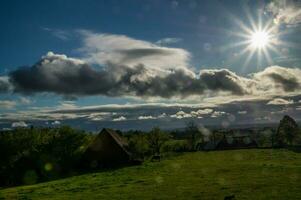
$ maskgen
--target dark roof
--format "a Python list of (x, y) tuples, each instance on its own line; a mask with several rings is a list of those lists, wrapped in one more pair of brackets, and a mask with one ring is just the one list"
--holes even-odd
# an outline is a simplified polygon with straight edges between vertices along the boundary
[(119, 134), (114, 131), (114, 130), (106, 128), (105, 128), (99, 133), (102, 134), (105, 132), (110, 135), (117, 144), (129, 155), (131, 155), (131, 154), (128, 150), (128, 144), (123, 138), (119, 136)]

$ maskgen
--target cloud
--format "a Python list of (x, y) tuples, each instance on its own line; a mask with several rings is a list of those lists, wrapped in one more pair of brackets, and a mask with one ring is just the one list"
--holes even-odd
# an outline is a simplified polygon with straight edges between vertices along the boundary
[(0, 93), (6, 93), (12, 90), (12, 86), (9, 80), (9, 77), (7, 76), (0, 76)]
[(56, 120), (57, 121), (53, 121), (51, 124), (55, 126), (60, 125), (62, 123), (60, 121)]
[(140, 116), (139, 115), (138, 120), (144, 120), (155, 119), (153, 116), (149, 115), (147, 116)]
[(98, 70), (90, 66), (80, 59), (69, 58), (65, 55), (56, 54), (49, 52), (36, 64), (30, 67), (26, 67), (20, 68), (10, 73), (10, 80), (14, 87), (14, 91), (24, 93), (51, 92), (67, 96), (74, 95), (78, 96), (93, 95), (118, 96), (153, 97), (160, 97), (164, 98), (179, 97), (183, 98), (193, 95), (200, 95), (204, 93), (204, 90), (221, 91), (226, 91), (235, 94), (244, 94), (248, 92), (247, 88), (251, 82), (245, 78), (237, 76), (236, 74), (226, 69), (218, 70), (202, 70), (199, 78), (193, 71), (186, 69), (178, 69), (161, 71), (154, 69), (150, 69), (143, 65), (138, 65), (133, 67), (110, 64), (106, 67)]
[(273, 15), (275, 24), (285, 24), (290, 26), (294, 26), (301, 23), (301, 3), (300, 1), (290, 0), (273, 0), (265, 7), (266, 12), (270, 13)]
[(254, 74), (254, 79), (261, 83), (259, 90), (261, 89), (266, 90), (278, 90), (279, 92), (279, 89), (286, 92), (290, 92), (298, 90), (300, 90), (301, 86), (301, 70), (297, 68), (286, 68), (278, 66), (270, 66), (272, 67), (268, 67), (262, 71)]
[(43, 27), (43, 30), (49, 32), (54, 36), (62, 40), (69, 40), (71, 36), (72, 35), (68, 32), (63, 30), (57, 29), (53, 29), (45, 27), (44, 29)]
[(13, 128), (24, 127), (22, 128), (28, 127), (28, 123), (27, 125), (24, 121), (21, 121), (17, 122), (13, 122), (11, 126)]
[(157, 118), (160, 118), (158, 119), (163, 118), (167, 117), (167, 114), (165, 113), (160, 114)]
[(76, 109), (77, 107), (73, 101), (62, 101), (58, 107), (58, 109), (63, 110), (67, 110)]
[(214, 111), (211, 115), (212, 118), (216, 118), (227, 114), (226, 112), (222, 111)]
[(242, 95), (243, 94), (248, 94), (252, 92), (249, 89), (254, 83), (250, 80), (246, 78), (241, 77), (237, 75), (233, 72), (227, 69), (220, 69), (218, 70), (201, 70), (200, 73), (200, 78), (205, 84), (207, 89), (213, 90), (230, 91), (234, 94)]
[(272, 66), (246, 77), (240, 76), (233, 72), (227, 69), (203, 69), (197, 74), (191, 70), (186, 68), (176, 68), (172, 70), (153, 69), (140, 64), (135, 66), (119, 65), (108, 63), (106, 67), (99, 69), (94, 68), (82, 60), (68, 57), (66, 55), (56, 54), (50, 52), (39, 61), (31, 67), (23, 67), (11, 72), (9, 75), (10, 86), (14, 88), (14, 92), (25, 93), (25, 94), (46, 92), (55, 93), (64, 96), (83, 96), (100, 95), (114, 97), (121, 96), (147, 98), (157, 98), (155, 97), (170, 99), (172, 98), (183, 99), (193, 96), (200, 96), (208, 94), (217, 97), (222, 95), (224, 100), (228, 96), (232, 98), (252, 96), (254, 98), (261, 98), (267, 95), (288, 95), (288, 92), (300, 92), (301, 88), (301, 70), (296, 68), (288, 68), (277, 66)]
[(269, 105), (285, 105), (292, 104), (295, 102), (292, 100), (288, 100), (280, 98), (276, 98), (272, 100), (271, 100), (266, 104)]
[(195, 117), (201, 117), (203, 115), (207, 115), (213, 112), (213, 109), (205, 108), (207, 109), (202, 109), (195, 111), (191, 111), (190, 114)]
[(193, 116), (191, 114), (187, 113), (186, 113), (183, 111), (179, 111), (173, 115), (170, 115), (171, 118), (183, 119), (184, 118), (190, 118)]
[[(227, 69), (203, 69), (198, 72), (193, 71), (189, 66), (190, 54), (185, 49), (163, 47), (151, 42), (135, 39), (124, 35), (104, 34), (99, 34), (83, 30), (79, 31), (83, 39), (83, 46), (79, 49), (83, 54), (82, 59), (66, 57), (66, 55), (49, 52), (44, 56), (35, 64), (31, 66), (17, 68), (6, 76), (0, 77), (0, 92), (7, 92), (12, 91), (16, 93), (28, 94), (37, 93), (52, 93), (60, 95), (64, 97), (78, 97), (83, 96), (100, 95), (112, 97), (131, 97), (151, 100), (156, 98), (175, 99), (179, 100), (191, 98), (202, 98), (206, 96), (215, 97), (231, 97), (231, 99), (248, 97), (259, 98), (266, 96), (286, 95), (290, 92), (295, 93), (301, 91), (301, 70), (296, 68), (289, 68), (277, 66), (272, 66), (268, 67), (262, 71), (246, 76), (239, 75)], [(174, 41), (174, 39), (169, 38), (164, 41)]]
[(127, 120), (126, 117), (122, 116), (121, 116), (117, 118), (115, 118), (111, 121), (123, 121)]
[(28, 105), (32, 103), (31, 99), (24, 97), (20, 97), (19, 102), (24, 105)]
[(247, 111), (238, 111), (237, 113), (241, 115), (247, 114)]
[(16, 102), (8, 100), (0, 100), (0, 108), (3, 109), (10, 109), (15, 107), (16, 106)]
[[(270, 122), (278, 122), (282, 118), (284, 114), (288, 114), (297, 120), (301, 120), (300, 106), (298, 102), (301, 98), (301, 94), (289, 97), (295, 104), (289, 104), (284, 107), (281, 105), (267, 105), (268, 99), (248, 99), (234, 100), (231, 102), (225, 101), (221, 101), (213, 107), (208, 107), (203, 101), (196, 104), (178, 103), (151, 103), (133, 104), (129, 103), (121, 105), (116, 104), (96, 106), (78, 106), (75, 108), (64, 108), (59, 105), (52, 107), (37, 107), (27, 108), (23, 110), (0, 112), (1, 126), (5, 127), (15, 121), (29, 121), (35, 126), (45, 125), (45, 121), (52, 122), (57, 120), (65, 124), (80, 127), (88, 130), (95, 131), (95, 127), (109, 127), (122, 129), (124, 128), (128, 129), (132, 128), (143, 129), (146, 127), (150, 128), (154, 126), (159, 126), (173, 128), (178, 128), (185, 127), (185, 121), (192, 119), (204, 125), (217, 125), (230, 126), (234, 124), (252, 124), (256, 118), (267, 116), (269, 118), (263, 118), (259, 123)], [(154, 119), (137, 122), (139, 116), (150, 116)], [(122, 120), (126, 120), (125, 124)]]
[[(74, 112), (75, 115), (79, 114), (79, 117), (89, 119), (87, 120), (96, 121), (101, 121), (109, 119), (109, 118), (111, 114), (110, 112), (100, 112), (96, 111), (94, 112), (87, 112), (83, 113), (79, 112)], [(66, 109), (69, 110), (77, 110), (77, 108), (73, 109)]]
[[(149, 42), (128, 37), (124, 35), (106, 34), (101, 33), (101, 34), (91, 32), (89, 31), (83, 30), (79, 31), (83, 38), (83, 47), (79, 49), (85, 55), (83, 59), (89, 63), (99, 64), (103, 66), (108, 63), (112, 63), (116, 65), (126, 65), (132, 67), (141, 64), (149, 68), (166, 69), (170, 69), (187, 67), (189, 60), (190, 56), (189, 52), (183, 49), (177, 48), (173, 48), (163, 47), (158, 45), (154, 43)], [(173, 42), (174, 40), (168, 40)]]
[(188, 113), (183, 111), (179, 111), (176, 113), (170, 116), (170, 117), (175, 118), (181, 119), (184, 118), (190, 118), (194, 117), (197, 118), (201, 118), (204, 116), (202, 115), (207, 115), (213, 112), (213, 109), (208, 108), (204, 108), (206, 109), (193, 110)]
[(161, 46), (162, 45), (166, 45), (180, 42), (182, 39), (180, 38), (164, 38), (159, 40), (155, 43)]

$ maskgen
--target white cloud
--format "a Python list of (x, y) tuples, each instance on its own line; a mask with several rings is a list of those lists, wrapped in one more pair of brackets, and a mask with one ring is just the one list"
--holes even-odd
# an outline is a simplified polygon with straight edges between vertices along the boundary
[(49, 32), (54, 36), (62, 40), (69, 40), (71, 35), (71, 33), (70, 32), (58, 29), (53, 29), (45, 27), (44, 26), (43, 30)]
[(237, 113), (241, 115), (247, 114), (247, 111), (238, 111)]
[(186, 118), (190, 118), (193, 116), (191, 114), (187, 113), (186, 113), (183, 111), (179, 111), (173, 115), (170, 115), (171, 118), (175, 118), (179, 119)]
[(84, 41), (84, 46), (79, 50), (85, 54), (84, 59), (88, 62), (103, 65), (110, 63), (121, 65), (134, 66), (139, 64), (143, 64), (149, 68), (166, 69), (182, 68), (186, 68), (188, 65), (190, 55), (188, 51), (178, 48), (173, 48), (163, 47), (151, 42), (135, 39), (124, 35), (106, 34), (100, 33), (102, 34), (93, 33), (89, 31), (79, 31), (83, 35)]
[(0, 76), (0, 92), (11, 92), (13, 89), (13, 87), (11, 83), (10, 82), (10, 77), (8, 76)]
[(15, 107), (16, 106), (16, 102), (8, 100), (0, 100), (0, 109), (11, 109)]
[(127, 118), (123, 116), (119, 116), (121, 117), (115, 118), (111, 121), (125, 121), (126, 119)]
[(158, 118), (163, 118), (167, 117), (167, 114), (165, 113), (163, 113), (159, 115)]
[[(86, 118), (92, 121), (102, 121), (107, 119), (112, 115), (115, 113), (105, 112), (96, 112), (98, 111), (90, 113), (88, 112), (84, 112), (89, 116), (86, 116)], [(73, 110), (71, 111), (70, 109), (71, 113)], [(84, 115), (83, 117), (85, 117)]]
[(156, 44), (161, 45), (171, 44), (176, 43), (181, 41), (181, 38), (165, 38), (158, 40), (156, 43)]
[(64, 101), (59, 103), (61, 104), (58, 106), (58, 109), (63, 110), (72, 110), (77, 108), (77, 107), (73, 101)]
[(287, 105), (292, 104), (295, 102), (292, 100), (288, 100), (280, 98), (276, 98), (272, 100), (271, 99), (268, 103), (267, 101), (267, 105)]
[(290, 0), (273, 0), (275, 1), (271, 1), (266, 7), (267, 12), (272, 14), (274, 18), (274, 23), (277, 24), (285, 24), (290, 26), (294, 26), (300, 23), (301, 23), (301, 3), (300, 1)]
[(147, 116), (140, 116), (139, 115), (138, 120), (144, 120), (155, 119), (153, 116), (149, 115)]
[(24, 121), (21, 121), (17, 122), (13, 122), (11, 126), (13, 128), (23, 127), (24, 128), (28, 126)]
[(24, 97), (20, 97), (19, 102), (24, 105), (28, 105), (32, 103), (31, 99)]
[(253, 75), (252, 77), (255, 82), (256, 80), (256, 90), (253, 94), (264, 94), (268, 93), (276, 95), (282, 94), (287, 95), (287, 92), (292, 92), (299, 91), (300, 93), (301, 85), (301, 69), (297, 68), (289, 68), (277, 66), (271, 66), (264, 69), (264, 70), (254, 74)]
[(55, 125), (60, 125), (61, 123), (61, 122), (57, 120), (55, 121), (54, 121), (50, 124)]
[(206, 115), (212, 113), (213, 111), (213, 109), (207, 108), (206, 109), (202, 109), (195, 111), (191, 111), (191, 115), (194, 116)]
[(171, 118), (175, 118), (179, 119), (186, 118), (193, 118), (191, 117), (200, 118), (204, 118), (201, 116), (206, 115), (207, 115), (213, 112), (213, 109), (207, 108), (203, 109), (200, 109), (195, 111), (193, 110), (189, 112), (191, 113), (187, 113), (183, 111), (179, 111), (176, 113), (172, 115), (170, 115)]
[(211, 115), (212, 118), (216, 118), (227, 114), (226, 112), (222, 111), (214, 111)]

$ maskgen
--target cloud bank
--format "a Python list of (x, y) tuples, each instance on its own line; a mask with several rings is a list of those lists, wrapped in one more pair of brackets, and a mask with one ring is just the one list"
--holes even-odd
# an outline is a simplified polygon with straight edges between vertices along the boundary
[(245, 76), (240, 75), (227, 69), (202, 69), (198, 72), (189, 67), (190, 54), (185, 49), (164, 47), (153, 43), (128, 37), (124, 35), (101, 34), (80, 30), (80, 34), (83, 38), (83, 46), (79, 49), (83, 56), (79, 58), (71, 58), (66, 55), (49, 52), (31, 66), (21, 67), (0, 78), (0, 93), (11, 92), (23, 94), (48, 93), (57, 94), (66, 97), (75, 97), (99, 95), (113, 97), (131, 97), (144, 99), (170, 99), (175, 100), (212, 98), (213, 103), (224, 101), (228, 99), (265, 98), (271, 99), (292, 94), (301, 94), (301, 70), (297, 68), (290, 68), (278, 66), (270, 66), (261, 71)]
[(296, 68), (288, 68), (277, 66), (272, 66), (261, 71), (246, 77), (241, 76), (227, 69), (204, 69), (197, 73), (187, 68), (163, 69), (150, 68), (143, 64), (132, 66), (109, 63), (104, 67), (100, 68), (93, 67), (81, 59), (70, 58), (65, 55), (55, 54), (50, 52), (44, 56), (35, 64), (29, 67), (23, 67), (11, 72), (8, 79), (3, 76), (1, 80), (5, 80), (5, 86), (2, 91), (12, 88), (14, 92), (25, 93), (33, 93), (48, 92), (68, 96), (72, 95), (76, 96), (99, 95), (110, 96), (114, 97), (119, 96), (129, 96), (145, 98), (157, 97), (164, 98), (185, 98), (191, 96), (200, 96), (210, 92), (212, 94), (222, 92), (232, 95), (242, 96), (247, 95), (259, 96), (265, 94), (278, 95), (282, 93), (293, 92), (300, 92), (301, 86), (301, 70)]

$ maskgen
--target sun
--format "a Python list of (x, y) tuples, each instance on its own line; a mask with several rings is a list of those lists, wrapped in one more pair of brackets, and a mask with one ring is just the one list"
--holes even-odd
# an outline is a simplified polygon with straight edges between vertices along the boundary
[(251, 38), (250, 42), (252, 47), (256, 49), (261, 49), (267, 47), (268, 44), (269, 46), (270, 38), (270, 37), (268, 33), (264, 31), (256, 31), (251, 34)]
[(238, 60), (243, 57), (244, 61), (241, 66), (243, 71), (252, 62), (252, 66), (256, 66), (258, 68), (263, 66), (261, 65), (269, 65), (273, 63), (273, 57), (277, 56), (281, 56), (281, 51), (280, 47), (284, 47), (287, 45), (282, 41), (280, 39), (280, 33), (279, 27), (274, 24), (271, 20), (264, 21), (259, 17), (258, 21), (254, 20), (250, 15), (249, 18), (250, 22), (246, 24), (240, 20), (234, 17), (234, 22), (237, 23), (238, 27), (235, 31), (230, 31), (231, 34), (237, 38), (238, 41), (229, 45), (228, 47), (240, 48), (242, 49), (238, 50), (231, 62)]

